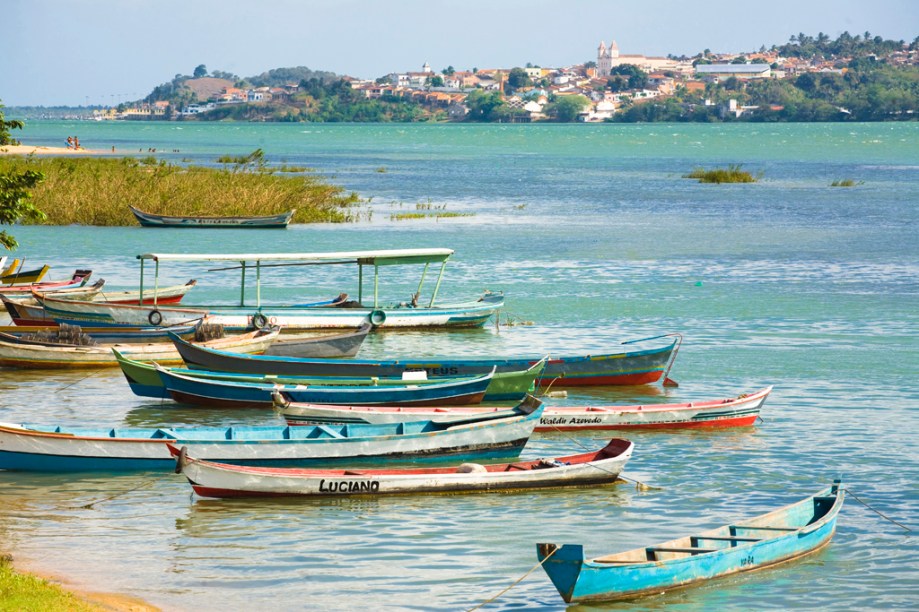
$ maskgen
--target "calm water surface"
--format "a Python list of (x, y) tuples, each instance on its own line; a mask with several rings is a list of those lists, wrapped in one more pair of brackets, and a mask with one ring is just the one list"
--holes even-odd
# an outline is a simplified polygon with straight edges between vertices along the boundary
[[(919, 454), (915, 449), (919, 404), (919, 227), (919, 124), (795, 125), (499, 126), (112, 124), (29, 123), (22, 142), (55, 146), (74, 133), (89, 148), (156, 154), (166, 159), (211, 164), (218, 155), (264, 149), (271, 162), (304, 165), (370, 200), (361, 224), (296, 226), (285, 232), (14, 227), (27, 263), (51, 263), (57, 279), (85, 266), (114, 286), (137, 285), (137, 253), (297, 251), (443, 246), (457, 250), (441, 294), (459, 299), (487, 288), (507, 292), (505, 321), (534, 323), (461, 332), (376, 334), (367, 341), (361, 356), (436, 354), (502, 354), (614, 350), (623, 341), (676, 331), (686, 339), (671, 374), (681, 386), (581, 390), (556, 403), (663, 402), (725, 397), (775, 384), (758, 427), (733, 431), (629, 434), (637, 448), (625, 474), (658, 487), (641, 493), (632, 485), (538, 493), (295, 501), (219, 501), (194, 498), (183, 478), (170, 474), (57, 476), (0, 472), (0, 542), (24, 562), (99, 590), (129, 593), (171, 610), (273, 607), (283, 609), (469, 609), (493, 597), (535, 566), (535, 542), (584, 543), (590, 556), (650, 544), (757, 514), (800, 499), (842, 476), (855, 495), (914, 530), (919, 528)], [(919, 604), (919, 545), (912, 535), (849, 498), (831, 547), (801, 562), (631, 604), (612, 604), (594, 609), (916, 608)], [(274, 413), (179, 408), (134, 397), (119, 372), (43, 373), (0, 370), (1, 420), (121, 425), (280, 423)], [(283, 271), (265, 280), (277, 299), (355, 292), (350, 270)], [(565, 604), (539, 568), (485, 609), (563, 609)], [(167, 282), (201, 281), (190, 300), (233, 299), (232, 277), (188, 264), (166, 270)], [(722, 166), (735, 162), (764, 177), (756, 185), (700, 185), (680, 177), (695, 166)], [(536, 458), (603, 445), (604, 435), (535, 436), (523, 455)], [(418, 282), (413, 270), (395, 270), (383, 278), (390, 298), (404, 300)], [(417, 205), (474, 215), (437, 221), (391, 221), (395, 212), (414, 212)], [(830, 188), (838, 178), (859, 181), (855, 188)]]

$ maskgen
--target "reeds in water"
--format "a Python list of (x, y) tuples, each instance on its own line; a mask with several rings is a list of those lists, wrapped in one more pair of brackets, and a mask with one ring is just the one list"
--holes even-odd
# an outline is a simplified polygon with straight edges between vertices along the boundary
[(731, 164), (727, 168), (708, 170), (701, 168), (697, 168), (687, 174), (683, 175), (684, 178), (689, 178), (696, 179), (702, 183), (752, 183), (757, 181), (761, 176), (755, 177), (747, 171), (742, 170), (740, 164)]
[(293, 223), (354, 221), (360, 214), (349, 209), (360, 201), (356, 193), (346, 193), (343, 188), (328, 184), (313, 174), (278, 173), (266, 167), (259, 151), (241, 158), (222, 158), (223, 168), (176, 165), (150, 157), (139, 160), (134, 158), (70, 158), (0, 157), (0, 174), (29, 169), (41, 171), (46, 177), (33, 191), (33, 204), (47, 215), (44, 225), (63, 225), (128, 226), (137, 224), (127, 205), (155, 214), (202, 216), (249, 216), (278, 214), (296, 208)]

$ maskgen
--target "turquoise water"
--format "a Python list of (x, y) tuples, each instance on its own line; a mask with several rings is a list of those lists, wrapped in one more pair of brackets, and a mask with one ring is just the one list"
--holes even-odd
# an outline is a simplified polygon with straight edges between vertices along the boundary
[[(115, 286), (137, 285), (136, 254), (143, 252), (259, 252), (446, 246), (457, 250), (441, 291), (444, 299), (465, 297), (487, 288), (507, 292), (503, 321), (534, 323), (449, 333), (387, 333), (370, 337), (361, 356), (420, 354), (496, 354), (611, 351), (623, 341), (677, 331), (685, 338), (671, 375), (681, 387), (578, 390), (556, 403), (681, 401), (725, 397), (775, 384), (758, 427), (733, 431), (629, 434), (637, 448), (625, 474), (660, 488), (640, 493), (633, 485), (539, 493), (302, 501), (211, 501), (194, 498), (181, 478), (172, 474), (70, 477), (0, 473), (0, 539), (16, 558), (100, 590), (130, 593), (170, 610), (275, 607), (283, 609), (468, 609), (488, 600), (534, 567), (536, 541), (584, 543), (590, 556), (646, 545), (751, 516), (807, 496), (841, 475), (858, 498), (916, 530), (919, 492), (915, 436), (919, 403), (919, 240), (919, 124), (793, 125), (491, 126), (150, 124), (29, 123), (22, 142), (55, 146), (74, 133), (87, 148), (133, 152), (153, 148), (165, 159), (211, 163), (219, 155), (263, 148), (271, 162), (305, 165), (370, 200), (364, 223), (291, 227), (287, 232), (15, 227), (23, 255), (33, 264), (50, 263), (57, 278), (86, 266)], [(640, 601), (640, 609), (915, 608), (919, 602), (916, 538), (849, 498), (831, 547), (799, 563)], [(182, 409), (133, 397), (119, 372), (50, 373), (2, 371), (0, 420), (142, 425), (279, 422), (273, 413)], [(355, 290), (349, 270), (287, 270), (265, 279), (274, 296), (320, 297)], [(565, 605), (539, 568), (485, 609), (560, 609)], [(188, 264), (166, 270), (167, 283), (199, 278), (195, 301), (233, 297), (232, 276)], [(694, 167), (740, 163), (763, 179), (754, 185), (701, 185), (680, 177)], [(569, 453), (603, 444), (603, 435), (535, 437), (523, 454), (531, 457)], [(418, 203), (473, 216), (430, 221), (392, 221), (394, 212), (414, 212)], [(418, 282), (413, 270), (392, 269), (383, 279), (391, 298), (406, 299)], [(853, 189), (828, 186), (840, 178), (860, 181)]]

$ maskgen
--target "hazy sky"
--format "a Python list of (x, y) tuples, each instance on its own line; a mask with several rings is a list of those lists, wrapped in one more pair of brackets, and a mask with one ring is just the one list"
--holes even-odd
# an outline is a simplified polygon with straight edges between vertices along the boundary
[(834, 38), (845, 30), (910, 41), (919, 35), (919, 0), (773, 0), (769, 2), (645, 0), (465, 0), (461, 2), (430, 0), (44, 0), (3, 0), (0, 4), (0, 100), (5, 106), (112, 104), (144, 97), (157, 85), (171, 81), (176, 74), (191, 74), (197, 65), (251, 77), (273, 68), (301, 66), (371, 79), (396, 71), (417, 71), (427, 61), (436, 72), (450, 65), (458, 70), (533, 65), (559, 67), (596, 59), (598, 42), (616, 39), (623, 54), (692, 55), (706, 48), (716, 52), (740, 52), (786, 42), (791, 34), (824, 32)]

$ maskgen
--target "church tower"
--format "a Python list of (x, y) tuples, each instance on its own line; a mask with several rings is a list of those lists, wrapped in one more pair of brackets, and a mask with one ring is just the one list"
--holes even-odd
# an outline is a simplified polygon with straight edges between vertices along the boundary
[(601, 77), (609, 76), (612, 68), (611, 55), (614, 48), (616, 48), (616, 57), (618, 57), (618, 48), (613, 40), (609, 49), (608, 50), (602, 39), (598, 48), (598, 49), (597, 62), (597, 75)]

